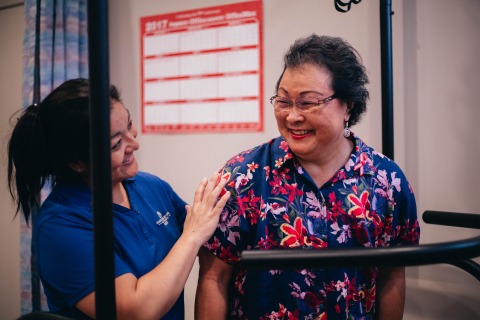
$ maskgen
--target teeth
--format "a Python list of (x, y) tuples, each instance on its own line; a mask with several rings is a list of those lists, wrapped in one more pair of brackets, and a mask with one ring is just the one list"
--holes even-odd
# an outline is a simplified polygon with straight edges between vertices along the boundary
[(298, 131), (292, 130), (292, 133), (298, 135), (302, 135), (307, 134), (312, 131), (308, 130), (300, 130)]
[(131, 162), (133, 154), (132, 156), (131, 154), (128, 158), (123, 161), (123, 165), (124, 164)]

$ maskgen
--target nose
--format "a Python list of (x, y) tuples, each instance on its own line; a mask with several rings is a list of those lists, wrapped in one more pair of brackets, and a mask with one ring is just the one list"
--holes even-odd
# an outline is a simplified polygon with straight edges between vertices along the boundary
[(289, 108), (286, 118), (287, 121), (294, 122), (302, 121), (304, 120), (304, 116), (297, 108), (295, 104), (290, 110)]
[(137, 138), (138, 131), (136, 126), (135, 122), (132, 122), (132, 126), (128, 134), (128, 146), (134, 150), (138, 150), (140, 146), (138, 141)]

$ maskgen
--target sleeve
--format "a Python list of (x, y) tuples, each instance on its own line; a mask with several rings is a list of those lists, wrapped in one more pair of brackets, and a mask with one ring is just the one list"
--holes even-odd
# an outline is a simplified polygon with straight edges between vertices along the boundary
[[(64, 212), (61, 214), (57, 214), (43, 223), (41, 227), (36, 229), (35, 242), (37, 265), (45, 291), (49, 299), (49, 304), (53, 304), (53, 308), (63, 309), (67, 306), (71, 308), (84, 297), (95, 290), (94, 273), (94, 262), (93, 227), (92, 223), (82, 215), (70, 212)], [(115, 276), (128, 272), (123, 262), (115, 254)], [(59, 257), (61, 257), (61, 263), (59, 263)]]
[(391, 182), (393, 194), (393, 208), (392, 239), (391, 246), (414, 245), (419, 244), (420, 234), (420, 229), (418, 220), (416, 202), (413, 190), (402, 170), (397, 165), (397, 169), (391, 173)]
[(396, 205), (395, 208), (394, 217), (396, 221), (395, 235), (396, 245), (412, 245), (419, 244), (420, 238), (420, 226), (418, 220), (417, 207), (413, 190), (410, 184), (407, 180), (405, 176), (403, 176), (400, 192), (397, 193), (398, 197), (395, 201)]
[(240, 224), (242, 219), (240, 206), (238, 201), (239, 197), (239, 193), (235, 186), (234, 176), (238, 171), (239, 167), (234, 168), (234, 167), (227, 164), (221, 171), (223, 176), (227, 176), (229, 180), (224, 190), (220, 195), (220, 197), (227, 191), (231, 191), (231, 196), (224, 208), (220, 216), (219, 223), (213, 235), (203, 246), (216, 256), (225, 262), (230, 264), (237, 263), (240, 261), (241, 252), (244, 246), (242, 243), (242, 237), (240, 237)]

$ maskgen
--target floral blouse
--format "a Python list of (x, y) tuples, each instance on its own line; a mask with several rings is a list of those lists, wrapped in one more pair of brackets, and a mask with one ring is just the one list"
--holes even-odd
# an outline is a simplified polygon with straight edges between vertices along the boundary
[(278, 248), (322, 248), (385, 247), (418, 244), (420, 234), (414, 194), (404, 174), (396, 163), (371, 148), (352, 133), (351, 138), (355, 146), (347, 163), (324, 185), (318, 188), (309, 175), (300, 165), (286, 142), (280, 137), (230, 158), (222, 172), (230, 178), (226, 188), (233, 193), (223, 211), (217, 229), (205, 247), (222, 260), (236, 266), (229, 291), (229, 319), (328, 319), (372, 319), (375, 311), (375, 296), (378, 268), (336, 268), (289, 270), (246, 270), (239, 264), (241, 252), (245, 250), (268, 250)]

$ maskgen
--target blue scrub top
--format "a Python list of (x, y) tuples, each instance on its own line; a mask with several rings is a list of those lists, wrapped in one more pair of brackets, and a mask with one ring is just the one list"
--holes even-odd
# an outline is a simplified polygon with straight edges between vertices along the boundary
[[(79, 311), (74, 307), (76, 303), (95, 289), (94, 277), (93, 228), (90, 188), (79, 182), (57, 183), (41, 207), (34, 227), (33, 238), (37, 267), (45, 292), (50, 311), (77, 318), (81, 318)], [(173, 190), (169, 184), (157, 177), (140, 171), (136, 176), (123, 182), (129, 197), (131, 209), (113, 204), (114, 232), (115, 277), (131, 272), (138, 278), (155, 268), (166, 256), (181, 234), (186, 214), (185, 203)], [(162, 319), (184, 319), (183, 292), (175, 305)]]

